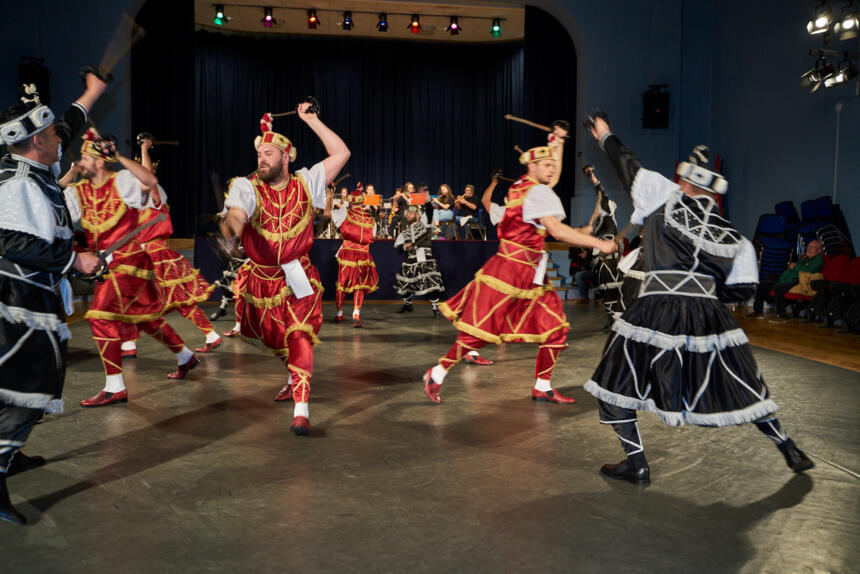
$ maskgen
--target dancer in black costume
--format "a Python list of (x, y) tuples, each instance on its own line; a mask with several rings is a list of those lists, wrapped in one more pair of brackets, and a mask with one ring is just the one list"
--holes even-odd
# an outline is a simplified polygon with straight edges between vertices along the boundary
[(723, 302), (746, 300), (753, 294), (758, 277), (754, 246), (720, 216), (714, 195), (725, 193), (728, 185), (722, 176), (703, 167), (707, 162), (707, 148), (697, 147), (689, 161), (679, 164), (680, 185), (642, 167), (637, 157), (611, 132), (605, 115), (599, 111), (588, 118), (587, 127), (604, 150), (634, 204), (633, 223), (644, 224), (643, 246), (645, 275), (638, 299), (614, 323), (601, 362), (585, 388), (600, 400), (600, 423), (613, 425), (627, 456), (622, 462), (602, 466), (601, 471), (608, 476), (642, 484), (650, 482), (650, 474), (637, 424), (637, 410), (652, 411), (671, 427), (687, 424), (714, 427), (753, 423), (778, 446), (790, 468), (799, 473), (814, 466), (789, 437), (773, 413), (778, 410), (760, 374), (744, 332), (738, 326)]
[[(602, 306), (608, 317), (606, 328), (610, 326), (614, 318), (620, 315), (623, 310), (622, 306), (621, 287), (623, 279), (618, 269), (618, 264), (621, 257), (620, 251), (607, 254), (598, 252), (594, 253), (593, 272), (597, 279), (597, 285), (601, 295)], [(618, 228), (615, 217), (616, 203), (611, 200), (597, 177), (593, 166), (587, 164), (583, 170), (590, 179), (594, 187), (597, 197), (595, 208), (591, 219), (592, 235), (601, 239), (617, 240)]]

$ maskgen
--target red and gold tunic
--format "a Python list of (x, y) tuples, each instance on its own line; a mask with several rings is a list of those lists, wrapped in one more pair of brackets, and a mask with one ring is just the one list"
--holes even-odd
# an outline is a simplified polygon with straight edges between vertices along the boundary
[[(85, 317), (89, 319), (101, 319), (135, 323), (150, 321), (161, 315), (164, 304), (164, 296), (156, 284), (154, 266), (152, 261), (137, 238), (113, 252), (105, 282), (96, 284), (93, 297)], [(108, 248), (138, 226), (141, 212), (133, 206), (143, 207), (140, 203), (140, 184), (128, 171), (120, 171), (111, 175), (98, 189), (88, 180), (81, 180), (72, 187), (73, 193), (66, 193), (67, 203), (74, 218), (79, 217), (90, 248), (100, 251)]]
[(337, 291), (348, 293), (359, 291), (372, 292), (378, 290), (378, 276), (375, 264), (369, 251), (370, 244), (374, 242), (374, 232), (375, 224), (373, 218), (364, 210), (362, 205), (347, 208), (345, 219), (339, 227), (343, 239), (343, 243), (336, 256), (338, 263)]
[(157, 282), (164, 293), (165, 301), (163, 313), (179, 307), (191, 306), (208, 299), (214, 287), (207, 282), (185, 257), (168, 246), (167, 239), (174, 233), (168, 205), (165, 198), (162, 194), (162, 204), (159, 208), (152, 207), (140, 212), (139, 225), (142, 225), (154, 219), (160, 214), (164, 214), (167, 218), (145, 230), (137, 237), (153, 263)]
[[(539, 284), (534, 284), (535, 274), (543, 256), (546, 231), (523, 219), (523, 204), (537, 182), (525, 176), (511, 185), (505, 201), (506, 208), (498, 229), (500, 241), (498, 252), (476, 273), (474, 279), (458, 293), (440, 305), (441, 312), (452, 321), (458, 330), (490, 343), (511, 342), (545, 342), (549, 336), (559, 330), (567, 331), (569, 327), (561, 301), (544, 276)], [(556, 215), (557, 211), (545, 211), (539, 216)]]
[[(243, 336), (259, 340), (278, 355), (287, 355), (287, 337), (296, 330), (306, 333), (314, 343), (319, 342), (316, 336), (322, 323), (321, 296), (323, 289), (316, 267), (311, 264), (307, 255), (313, 243), (313, 203), (305, 178), (308, 170), (299, 170), (283, 187), (275, 188), (256, 177), (234, 179), (225, 205), (229, 208), (239, 207), (247, 211), (252, 204), (253, 208), (241, 237), (242, 244), (249, 261), (243, 266), (244, 272), (241, 282), (238, 276), (234, 288), (239, 297), (236, 307), (237, 317), (241, 317), (241, 332)], [(297, 299), (286, 280), (284, 271), (281, 266), (298, 259), (312, 287), (313, 294)], [(318, 164), (324, 179), (323, 165)], [(324, 198), (324, 185), (320, 186)]]

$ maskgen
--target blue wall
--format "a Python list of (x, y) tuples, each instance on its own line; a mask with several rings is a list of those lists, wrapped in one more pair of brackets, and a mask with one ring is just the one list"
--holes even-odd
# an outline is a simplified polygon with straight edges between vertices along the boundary
[[(744, 233), (751, 236), (759, 215), (772, 210), (773, 204), (785, 198), (799, 202), (833, 192), (836, 101), (842, 102), (837, 198), (856, 237), (860, 232), (860, 102), (851, 86), (810, 94), (800, 90), (797, 78), (814, 64), (807, 52), (821, 43), (807, 35), (804, 27), (813, 3), (808, 0), (787, 0), (780, 3), (700, 0), (608, 0), (596, 3), (577, 0), (538, 0), (533, 3), (557, 17), (573, 38), (578, 56), (578, 105), (581, 116), (589, 107), (600, 106), (610, 114), (614, 129), (647, 165), (669, 176), (677, 159), (685, 158), (694, 144), (707, 143), (727, 159), (726, 173), (730, 183), (729, 216)], [(17, 66), (21, 55), (45, 57), (53, 72), (52, 85), (55, 108), (81, 93), (77, 70), (84, 64), (98, 62), (124, 7), (136, 2), (101, 0), (13, 2), (0, 4), (0, 47), (5, 55), (0, 65), (0, 101), (4, 105), (17, 97)], [(128, 63), (126, 58), (114, 72), (118, 80), (107, 99), (99, 103), (93, 116), (103, 131), (116, 133), (123, 141), (131, 137)], [(596, 145), (579, 130), (567, 153), (582, 153), (577, 163), (594, 162), (612, 196), (619, 204), (620, 223), (624, 224), (632, 209)], [(671, 95), (670, 127), (667, 131), (641, 129), (642, 93), (651, 84), (668, 84)], [(572, 204), (572, 222), (585, 222), (593, 208), (594, 196), (580, 171), (565, 176), (577, 178), (578, 193)], [(858, 43), (833, 41), (830, 48), (857, 51)], [(565, 71), (565, 62), (559, 62), (560, 73)]]

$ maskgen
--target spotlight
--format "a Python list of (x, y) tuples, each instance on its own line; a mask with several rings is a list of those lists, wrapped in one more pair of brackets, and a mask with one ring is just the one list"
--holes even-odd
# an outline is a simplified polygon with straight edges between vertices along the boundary
[(824, 80), (825, 87), (829, 88), (845, 84), (853, 78), (857, 76), (857, 69), (853, 63), (847, 58), (841, 62), (839, 70), (834, 74)]
[(826, 33), (828, 30), (832, 20), (832, 12), (827, 2), (823, 1), (816, 8), (812, 19), (810, 19), (807, 25), (807, 30), (810, 34), (815, 35)]
[(345, 31), (349, 31), (353, 29), (353, 22), (350, 10), (343, 13), (342, 29)]
[(273, 13), (273, 7), (264, 7), (264, 16), (261, 21), (264, 27), (268, 28), (272, 27), (274, 22)]
[(422, 27), (420, 23), (420, 16), (414, 13), (411, 17), (409, 27), (410, 33), (417, 34), (421, 31)]
[(215, 15), (213, 21), (216, 25), (220, 26), (224, 24), (226, 19), (224, 13), (224, 6), (219, 4), (215, 5)]
[(834, 26), (834, 32), (839, 35), (839, 39), (843, 41), (852, 39), (858, 37), (858, 28), (860, 28), (860, 19), (858, 19), (858, 12), (853, 5), (853, 1), (849, 3), (843, 11), (841, 19)]
[(448, 26), (445, 30), (452, 35), (458, 35), (461, 30), (461, 28), (458, 23), (458, 16), (450, 16), (450, 22)]
[(490, 31), (492, 37), (500, 37), (502, 33), (501, 20), (500, 18), (494, 18), (491, 26)]
[(307, 12), (308, 17), (307, 22), (308, 29), (316, 29), (320, 23), (320, 22), (316, 14), (316, 10), (310, 8)]
[(381, 12), (378, 16), (377, 28), (379, 32), (387, 32), (388, 29), (387, 14)]
[(801, 75), (800, 84), (803, 89), (810, 89), (811, 93), (817, 91), (826, 79), (833, 75), (834, 71), (834, 67), (832, 63), (828, 62), (823, 57), (816, 61), (815, 68)]

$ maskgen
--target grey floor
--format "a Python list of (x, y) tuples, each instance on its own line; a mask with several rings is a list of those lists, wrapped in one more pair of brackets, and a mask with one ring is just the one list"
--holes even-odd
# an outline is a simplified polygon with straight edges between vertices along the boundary
[[(602, 312), (593, 307), (568, 306), (573, 329), (554, 376), (555, 385), (576, 397), (576, 405), (554, 405), (529, 401), (536, 346), (516, 345), (488, 348), (485, 354), (498, 362), (492, 367), (458, 365), (444, 383), (441, 406), (430, 403), (421, 392), (420, 375), (448, 348), (456, 333), (446, 320), (431, 320), (429, 307), (419, 306), (411, 316), (396, 315), (394, 305), (368, 303), (364, 311), (365, 329), (326, 322), (317, 349), (311, 401), (312, 437), (296, 438), (288, 430), (293, 406), (271, 401), (285, 379), (282, 362), (240, 341), (228, 340), (182, 383), (164, 377), (175, 364), (172, 356), (151, 339), (142, 340), (139, 359), (125, 362), (130, 404), (83, 410), (76, 403), (100, 390), (104, 376), (86, 323), (75, 323), (66, 392), (66, 414), (50, 417), (35, 430), (25, 452), (49, 457), (49, 465), (9, 479), (13, 501), (32, 523), (27, 528), (0, 523), (0, 572), (612, 572), (839, 573), (860, 571), (860, 480), (823, 461), (806, 476), (790, 473), (774, 445), (751, 426), (716, 430), (666, 427), (650, 414), (640, 417), (654, 483), (645, 489), (605, 479), (595, 471), (623, 456), (613, 432), (597, 423), (596, 402), (582, 388), (599, 358), (604, 340)], [(860, 374), (757, 348), (756, 356), (782, 411), (781, 418), (802, 449), (860, 472)], [(193, 326), (174, 314), (169, 320), (191, 344), (203, 342)]]

